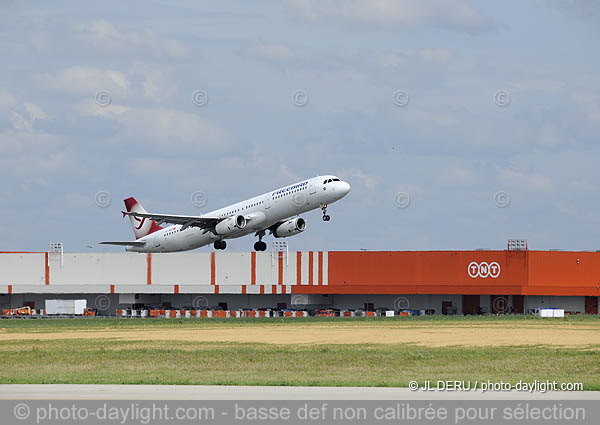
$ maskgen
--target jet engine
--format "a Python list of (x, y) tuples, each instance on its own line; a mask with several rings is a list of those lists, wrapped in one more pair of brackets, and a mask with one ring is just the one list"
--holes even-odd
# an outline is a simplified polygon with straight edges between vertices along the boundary
[(237, 232), (239, 230), (244, 229), (247, 223), (245, 217), (241, 215), (237, 215), (227, 218), (220, 222), (215, 226), (214, 233), (218, 235), (226, 235)]
[(273, 233), (276, 238), (280, 238), (292, 236), (300, 233), (304, 231), (306, 227), (306, 221), (302, 218), (298, 217), (284, 222), (277, 227)]

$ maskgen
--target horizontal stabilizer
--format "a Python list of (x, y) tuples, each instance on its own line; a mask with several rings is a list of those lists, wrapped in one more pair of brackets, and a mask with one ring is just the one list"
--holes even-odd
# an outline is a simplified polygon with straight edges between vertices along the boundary
[(114, 245), (121, 246), (144, 247), (146, 243), (145, 241), (103, 241), (105, 242), (100, 242), (100, 244)]

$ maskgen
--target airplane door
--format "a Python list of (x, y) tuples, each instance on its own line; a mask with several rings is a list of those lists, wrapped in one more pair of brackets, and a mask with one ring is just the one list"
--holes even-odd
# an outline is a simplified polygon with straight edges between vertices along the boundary
[(315, 193), (316, 191), (315, 187), (314, 180), (311, 180), (309, 183), (309, 194), (311, 195)]
[(265, 209), (269, 209), (271, 207), (270, 200), (271, 202), (270, 196), (272, 195), (266, 195), (265, 198), (264, 203), (265, 201)]

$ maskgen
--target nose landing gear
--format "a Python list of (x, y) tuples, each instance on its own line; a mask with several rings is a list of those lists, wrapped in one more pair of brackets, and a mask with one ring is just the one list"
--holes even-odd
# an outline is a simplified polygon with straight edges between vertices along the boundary
[(323, 218), (322, 216), (323, 221), (330, 221), (330, 217), (331, 216), (327, 215), (327, 204), (322, 204), (321, 207), (323, 214)]

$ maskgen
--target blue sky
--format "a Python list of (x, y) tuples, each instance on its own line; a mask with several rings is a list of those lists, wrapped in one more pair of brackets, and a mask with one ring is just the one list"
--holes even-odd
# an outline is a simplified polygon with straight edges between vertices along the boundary
[[(49, 242), (63, 242), (67, 251), (112, 250), (95, 245), (98, 241), (133, 238), (128, 222), (121, 218), (122, 199), (133, 195), (150, 211), (185, 214), (198, 214), (317, 174), (334, 173), (352, 183), (351, 195), (331, 207), (332, 222), (323, 223), (318, 212), (307, 214), (308, 231), (289, 240), (290, 249), (375, 250), (505, 248), (507, 238), (527, 238), (532, 249), (600, 249), (600, 204), (597, 194), (600, 125), (599, 40), (600, 7), (596, 1), (542, 0), (496, 2), (392, 0), (294, 0), (279, 2), (160, 2), (105, 2), (83, 5), (79, 2), (5, 2), (0, 13), (0, 43), (4, 58), (0, 73), (0, 179), (2, 250), (45, 250)], [(197, 190), (206, 194), (207, 205), (198, 209), (190, 200)], [(251, 238), (231, 241), (232, 250), (251, 250)], [(298, 89), (307, 94), (308, 104), (296, 107), (292, 96)], [(197, 90), (207, 94), (208, 103), (197, 107), (192, 98)], [(110, 205), (97, 205), (99, 191), (110, 195)], [(396, 106), (394, 95), (401, 90), (406, 106)], [(104, 107), (98, 92), (108, 94), (111, 103)]]

